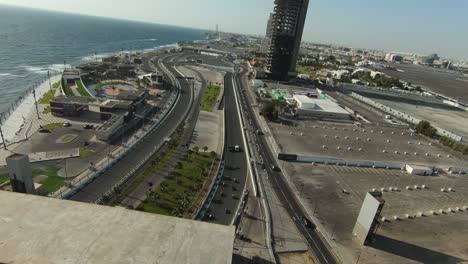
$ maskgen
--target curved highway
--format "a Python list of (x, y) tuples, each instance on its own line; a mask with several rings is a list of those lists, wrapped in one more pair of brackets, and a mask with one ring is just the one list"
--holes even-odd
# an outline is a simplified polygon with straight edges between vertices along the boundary
[[(181, 87), (181, 92), (179, 100), (163, 122), (143, 139), (139, 145), (133, 149), (117, 163), (72, 196), (69, 199), (84, 202), (95, 202), (105, 193), (109, 190), (124, 177), (142, 160), (152, 151), (154, 147), (163, 143), (164, 139), (170, 136), (184, 119), (185, 115), (190, 107), (192, 99), (192, 94), (191, 85), (186, 80), (180, 81)], [(179, 55), (172, 55), (166, 56), (162, 62), (166, 65)], [(178, 72), (171, 66), (166, 67), (176, 76), (179, 76)]]

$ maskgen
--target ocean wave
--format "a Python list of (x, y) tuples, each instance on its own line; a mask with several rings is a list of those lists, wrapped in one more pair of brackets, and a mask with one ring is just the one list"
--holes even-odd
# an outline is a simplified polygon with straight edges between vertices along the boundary
[(0, 73), (0, 77), (25, 77), (24, 75), (20, 75), (9, 73)]
[(97, 59), (99, 61), (103, 59), (104, 58), (109, 57), (118, 53), (102, 53), (98, 54), (88, 55), (81, 58), (81, 61), (89, 62), (94, 61)]
[[(88, 55), (81, 58), (81, 61), (88, 62), (92, 62), (97, 60), (98, 61), (102, 61), (103, 58), (111, 57), (111, 56), (123, 53), (125, 54), (129, 54), (143, 51), (145, 52), (149, 52), (161, 49), (168, 48), (174, 48), (178, 47), (178, 43), (171, 43), (173, 44), (162, 45), (156, 46), (152, 48), (141, 49), (135, 50), (127, 50), (112, 52), (94, 54)], [(150, 39), (153, 40), (158, 40), (156, 39)]]
[(46, 74), (49, 72), (53, 73), (62, 71), (66, 68), (64, 67), (70, 67), (70, 65), (58, 64), (50, 64), (52, 65), (38, 66), (34, 66), (26, 65), (18, 66), (18, 68), (21, 68), (29, 72), (37, 74)]

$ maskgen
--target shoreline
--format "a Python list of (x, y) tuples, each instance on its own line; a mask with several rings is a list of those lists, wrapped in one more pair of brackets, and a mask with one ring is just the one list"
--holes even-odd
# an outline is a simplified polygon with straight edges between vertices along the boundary
[[(21, 103), (18, 104), (13, 110), (9, 109), (10, 115), (7, 117), (2, 117), (1, 128), (2, 129), (7, 146), (16, 143), (14, 141), (17, 136), (24, 130), (22, 129), (27, 129), (27, 122), (29, 122), (32, 114), (35, 114), (35, 103), (33, 94), (31, 89), (28, 95), (25, 96)], [(36, 92), (36, 98), (38, 102), (50, 89), (49, 82), (50, 80), (46, 79), (34, 89)], [(61, 78), (61, 74), (59, 75), (55, 75), (50, 77), (51, 83), (52, 85), (57, 82)], [(3, 142), (0, 142), (0, 145), (3, 146)]]
[[(30, 120), (35, 113), (35, 106), (34, 97), (31, 91), (36, 90), (36, 98), (38, 103), (42, 97), (50, 90), (48, 78), (45, 78), (36, 88), (28, 90), (24, 95), (19, 97), (23, 100), (15, 105), (10, 106), (10, 108), (4, 112), (4, 115), (0, 116), (0, 125), (4, 135), (5, 141), (7, 146), (14, 144), (22, 140), (17, 138), (23, 131), (28, 129), (28, 123)], [(79, 62), (76, 65), (88, 63), (96, 58), (101, 62), (103, 58), (107, 58), (119, 54), (132, 54), (138, 52), (148, 53), (167, 49), (178, 48), (180, 47), (178, 42), (171, 44), (163, 45), (149, 49), (139, 50), (131, 50), (116, 52), (110, 52), (93, 55), (89, 55), (83, 56)], [(52, 85), (61, 79), (62, 72), (50, 77), (51, 83)], [(3, 146), (3, 142), (0, 141), (0, 146)]]

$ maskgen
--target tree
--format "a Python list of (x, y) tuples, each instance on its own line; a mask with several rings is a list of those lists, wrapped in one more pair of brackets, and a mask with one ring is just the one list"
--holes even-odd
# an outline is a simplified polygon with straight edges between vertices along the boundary
[(207, 152), (208, 151), (208, 147), (206, 146), (204, 146), (203, 149), (204, 152)]
[(198, 148), (197, 146), (192, 149), (198, 154), (199, 152), (199, 146)]
[(437, 129), (431, 126), (430, 122), (423, 120), (416, 126), (416, 131), (421, 134), (429, 137), (432, 138), (437, 134)]
[(211, 151), (210, 155), (212, 159), (216, 158), (217, 155), (215, 151)]
[(183, 167), (183, 163), (179, 161), (178, 163), (177, 161), (176, 168), (178, 169), (182, 169)]
[(278, 101), (277, 100), (273, 100), (264, 103), (262, 109), (262, 115), (268, 120), (274, 120), (278, 118), (278, 111), (276, 107), (278, 103)]

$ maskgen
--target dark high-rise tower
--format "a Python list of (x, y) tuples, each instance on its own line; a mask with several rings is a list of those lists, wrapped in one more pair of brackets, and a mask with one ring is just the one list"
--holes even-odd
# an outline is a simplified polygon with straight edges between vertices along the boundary
[(310, 0), (275, 0), (275, 5), (272, 24), (272, 31), (271, 44), (269, 52), (269, 57), (268, 68), (270, 72), (269, 77), (274, 80), (285, 81), (292, 77), (295, 73), (296, 62), (301, 42), (309, 1)]

